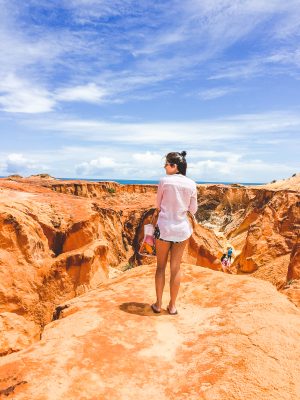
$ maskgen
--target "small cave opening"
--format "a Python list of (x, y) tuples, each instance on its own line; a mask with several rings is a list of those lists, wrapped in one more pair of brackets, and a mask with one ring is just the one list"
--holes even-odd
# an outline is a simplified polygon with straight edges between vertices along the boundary
[(53, 239), (52, 250), (54, 253), (56, 258), (58, 256), (62, 253), (63, 246), (66, 238), (66, 236), (65, 232), (56, 232), (56, 233)]

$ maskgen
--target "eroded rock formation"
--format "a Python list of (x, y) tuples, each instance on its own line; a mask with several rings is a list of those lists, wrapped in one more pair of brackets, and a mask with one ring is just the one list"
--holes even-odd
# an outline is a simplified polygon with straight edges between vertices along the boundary
[[(111, 182), (58, 181), (50, 177), (35, 176), (28, 178), (13, 177), (0, 180), (0, 325), (4, 335), (0, 343), (0, 355), (8, 354), (19, 350), (38, 340), (44, 326), (51, 321), (55, 308), (63, 302), (97, 287), (108, 279), (112, 267), (122, 270), (154, 261), (139, 256), (138, 251), (144, 224), (149, 222), (155, 201), (156, 185), (121, 185)], [(220, 270), (220, 256), (230, 243), (236, 252), (232, 271), (239, 273), (249, 273), (273, 283), (296, 304), (300, 303), (296, 282), (299, 278), (299, 203), (299, 193), (291, 188), (283, 190), (279, 188), (212, 185), (198, 185), (199, 205), (197, 216), (198, 223), (184, 253), (183, 262)], [(14, 336), (10, 336), (13, 328)]]
[(294, 279), (299, 280), (300, 278), (300, 236), (298, 233), (298, 238), (292, 250), (290, 257), (290, 261), (288, 269), (287, 281), (294, 280)]
[(264, 187), (239, 187), (215, 185), (209, 186), (199, 185), (199, 205), (197, 217), (202, 224), (222, 233), (224, 238), (235, 248), (235, 258), (233, 266), (238, 273), (252, 273), (257, 277), (267, 280), (279, 286), (287, 280), (288, 271), (295, 271), (299, 262), (296, 256), (290, 257), (300, 232), (300, 195), (298, 191), (288, 190), (271, 190)]
[[(97, 286), (108, 278), (108, 267), (128, 262), (134, 251), (130, 245), (135, 235), (135, 229), (145, 208), (153, 204), (144, 196), (143, 205), (135, 198), (136, 194), (124, 193), (124, 203), (113, 207), (116, 201), (112, 193), (106, 191), (97, 199), (89, 199), (77, 196), (57, 193), (41, 184), (40, 180), (36, 178), (23, 181), (1, 180), (0, 193), (0, 306), (2, 331), (11, 332), (13, 324), (15, 326), (14, 333), (20, 339), (11, 341), (4, 339), (0, 341), (0, 353), (5, 354), (18, 350), (36, 340), (45, 325), (51, 321), (53, 311), (58, 304)], [(25, 324), (20, 323), (22, 318), (28, 321), (29, 326), (35, 325), (35, 329), (27, 329)], [(28, 332), (28, 341), (23, 341), (24, 331)], [(11, 322), (15, 316), (15, 323)]]

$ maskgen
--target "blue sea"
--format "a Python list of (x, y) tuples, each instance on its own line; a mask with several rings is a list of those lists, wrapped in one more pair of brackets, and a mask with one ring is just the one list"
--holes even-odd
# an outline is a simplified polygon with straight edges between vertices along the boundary
[[(93, 182), (115, 182), (126, 185), (127, 184), (158, 184), (159, 180), (127, 180), (121, 179), (99, 178), (79, 178), (75, 177), (77, 178), (56, 178), (54, 179), (63, 180), (77, 180)], [(213, 182), (209, 181), (196, 181), (196, 183), (201, 184), (225, 184), (223, 185), (239, 184), (247, 186), (248, 185), (262, 185), (265, 183), (243, 182), (225, 182), (217, 181)], [(0, 178), (7, 178), (4, 176), (0, 176)]]
[[(158, 184), (159, 180), (129, 180), (104, 178), (95, 179), (81, 178), (58, 178), (56, 179), (65, 180), (77, 180), (95, 182), (115, 182), (126, 185), (127, 184)], [(265, 183), (255, 183), (247, 182), (249, 183), (239, 182), (212, 182), (196, 181), (196, 183), (201, 184), (225, 184), (223, 185), (239, 184), (247, 186), (248, 185), (262, 185)]]

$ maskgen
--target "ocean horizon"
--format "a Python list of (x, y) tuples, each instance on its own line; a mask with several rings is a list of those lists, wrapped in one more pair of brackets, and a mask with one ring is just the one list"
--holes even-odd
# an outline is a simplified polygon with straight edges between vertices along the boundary
[[(85, 178), (71, 177), (73, 178), (67, 177), (69, 178), (63, 177), (52, 177), (58, 180), (65, 180), (69, 181), (76, 180), (94, 182), (115, 182), (117, 183), (126, 185), (127, 184), (153, 184), (157, 185), (159, 182), (159, 180), (149, 180), (135, 179), (127, 180), (123, 179), (103, 178)], [(267, 183), (257, 182), (244, 182), (236, 181), (232, 182), (218, 181), (194, 181), (198, 184), (222, 184), (227, 185), (238, 184), (247, 186), (258, 185), (263, 185)], [(7, 178), (10, 176), (0, 176), (0, 178)]]
[[(57, 178), (55, 179), (64, 180), (81, 180), (93, 182), (115, 182), (126, 185), (127, 184), (158, 184), (160, 180), (141, 180), (137, 179), (127, 180), (122, 179), (100, 178), (98, 179), (94, 178)], [(222, 184), (226, 185), (239, 184), (247, 186), (254, 185), (263, 185), (266, 183), (245, 182), (241, 182), (237, 181), (233, 182), (213, 181), (196, 181), (197, 184)]]

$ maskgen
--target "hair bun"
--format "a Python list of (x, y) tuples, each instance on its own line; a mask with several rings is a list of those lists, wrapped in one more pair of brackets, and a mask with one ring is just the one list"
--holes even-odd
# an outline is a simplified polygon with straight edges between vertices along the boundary
[(182, 157), (185, 157), (187, 153), (185, 152), (187, 151), (183, 151), (180, 153)]

